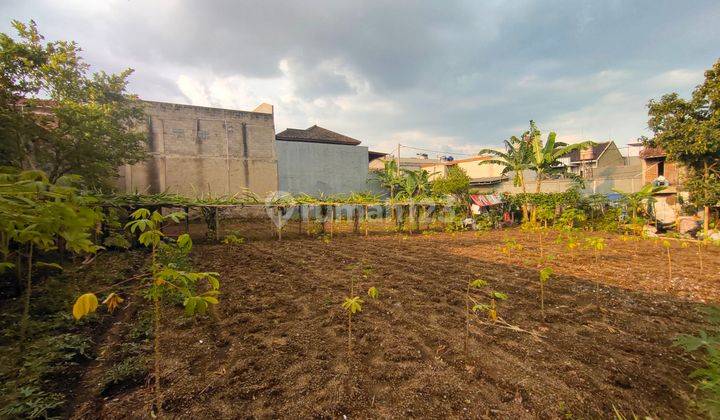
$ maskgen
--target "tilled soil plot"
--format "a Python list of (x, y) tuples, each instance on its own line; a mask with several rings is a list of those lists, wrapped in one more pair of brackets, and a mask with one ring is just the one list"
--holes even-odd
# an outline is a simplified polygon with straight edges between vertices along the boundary
[[(614, 408), (625, 414), (649, 415), (655, 418), (684, 418), (697, 416), (689, 404), (696, 396), (690, 374), (701, 362), (671, 345), (676, 334), (697, 332), (705, 326), (696, 309), (701, 301), (717, 301), (720, 254), (717, 248), (704, 250), (704, 273), (695, 268), (696, 249), (673, 244), (673, 279), (668, 281), (665, 249), (651, 241), (632, 242), (605, 235), (609, 245), (595, 265), (591, 251), (576, 251), (570, 258), (552, 234), (545, 238), (544, 251), (558, 255), (552, 263), (556, 272), (545, 291), (546, 317), (544, 322), (539, 311), (538, 273), (531, 260), (538, 243), (532, 233), (508, 230), (499, 232), (420, 235), (336, 236), (333, 240), (303, 239), (250, 242), (239, 246), (198, 245), (194, 253), (196, 269), (219, 271), (223, 290), (219, 323), (182, 321), (179, 310), (166, 309), (166, 324), (162, 335), (165, 415), (187, 418), (347, 417), (572, 418), (612, 417)], [(471, 320), (469, 357), (463, 351), (465, 332), (465, 286), (476, 277), (488, 280), (489, 288), (509, 294), (499, 306), (500, 317), (523, 332), (487, 324), (483, 317)], [(152, 396), (150, 387), (131, 390), (103, 401), (95, 415), (110, 417), (144, 416)], [(364, 302), (362, 311), (353, 317), (353, 351), (348, 355), (347, 316), (340, 304), (349, 292), (351, 278)], [(525, 249), (509, 256), (498, 251), (507, 237), (523, 243)], [(369, 286), (379, 287), (380, 297), (374, 301), (364, 294)], [(595, 304), (595, 281), (600, 282), (599, 299), (602, 309), (598, 314)]]

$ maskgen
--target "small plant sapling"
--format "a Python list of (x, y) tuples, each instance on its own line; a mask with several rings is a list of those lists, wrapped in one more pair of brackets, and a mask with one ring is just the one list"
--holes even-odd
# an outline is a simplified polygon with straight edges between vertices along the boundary
[(665, 248), (667, 257), (668, 273), (668, 279), (669, 285), (672, 281), (672, 266), (671, 253), (670, 248), (671, 250), (671, 245), (670, 241), (666, 240), (663, 240), (662, 243), (663, 248)]
[[(599, 253), (605, 249), (605, 243), (604, 238), (600, 237), (590, 237), (586, 239), (586, 243), (588, 247), (593, 251), (595, 265), (598, 266), (599, 264)], [(599, 313), (601, 309), (600, 307), (599, 292), (599, 281), (595, 281), (595, 294), (596, 306)]]
[(467, 358), (468, 355), (469, 329), (470, 322), (471, 308), (477, 305), (477, 302), (471, 294), (471, 289), (479, 289), (487, 285), (487, 281), (480, 279), (474, 279), (476, 280), (469, 281), (467, 285), (465, 299), (465, 306), (466, 308), (465, 313), (466, 317), (464, 351)]
[(544, 286), (550, 279), (553, 274), (553, 269), (550, 267), (543, 267), (539, 272), (540, 292), (541, 312), (543, 320), (545, 320), (544, 303)]
[[(117, 287), (122, 283), (140, 278), (146, 281), (145, 288), (147, 298), (153, 302), (154, 368), (155, 415), (159, 416), (162, 411), (162, 399), (160, 389), (161, 363), (160, 336), (161, 299), (170, 289), (179, 292), (184, 298), (183, 304), (186, 315), (204, 314), (210, 306), (218, 303), (219, 287), (218, 273), (210, 272), (192, 272), (180, 270), (175, 262), (162, 263), (158, 257), (158, 251), (168, 245), (163, 242), (164, 235), (161, 229), (163, 222), (170, 220), (176, 222), (185, 217), (185, 213), (180, 212), (163, 215), (156, 211), (151, 212), (142, 207), (131, 214), (131, 221), (126, 224), (126, 228), (132, 233), (139, 233), (138, 241), (151, 250), (151, 261), (150, 274), (127, 279), (113, 286)], [(83, 293), (76, 301), (72, 311), (75, 319), (79, 319), (97, 310), (99, 304), (97, 296), (98, 292)], [(189, 234), (182, 234), (171, 245), (186, 253), (193, 247)], [(103, 302), (111, 312), (124, 300), (114, 292), (106, 297)], [(207, 282), (207, 291), (199, 294), (193, 293), (199, 281)]]
[(475, 312), (486, 312), (489, 318), (493, 323), (498, 321), (500, 319), (497, 310), (497, 300), (507, 300), (508, 296), (507, 294), (495, 291), (489, 292), (490, 304), (477, 303), (473, 306), (472, 311)]
[[(354, 296), (351, 290), (351, 296), (345, 297), (341, 307), (345, 309), (348, 315), (348, 340), (347, 345), (348, 355), (352, 355), (352, 318), (355, 313), (362, 311), (362, 304), (365, 302), (358, 296)], [(379, 295), (379, 291), (375, 286), (371, 286), (367, 292), (368, 296), (372, 299), (377, 299)]]

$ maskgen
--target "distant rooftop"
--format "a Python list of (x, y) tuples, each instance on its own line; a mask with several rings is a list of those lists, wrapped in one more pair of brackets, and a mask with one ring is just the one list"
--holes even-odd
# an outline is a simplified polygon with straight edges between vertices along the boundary
[(358, 140), (315, 125), (306, 129), (299, 129), (289, 128), (281, 132), (276, 135), (276, 140), (286, 141), (306, 142), (358, 146), (361, 142)]
[(577, 162), (590, 161), (597, 160), (604, 152), (610, 145), (613, 141), (603, 142), (597, 143), (590, 148), (583, 150), (574, 150), (566, 155), (566, 156), (570, 158), (570, 162)]

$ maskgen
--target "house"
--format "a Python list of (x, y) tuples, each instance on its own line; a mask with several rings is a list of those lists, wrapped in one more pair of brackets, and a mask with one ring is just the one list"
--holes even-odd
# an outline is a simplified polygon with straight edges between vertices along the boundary
[[(275, 135), (276, 142), (279, 191), (288, 192), (295, 194), (302, 193), (317, 195), (344, 194), (368, 190), (368, 169), (370, 153), (367, 147), (360, 146), (361, 141), (333, 131), (314, 125), (306, 129), (289, 128)], [(373, 152), (376, 157), (380, 158), (383, 154)]]
[[(401, 157), (399, 160), (399, 165), (401, 169), (414, 170), (422, 169), (425, 165), (430, 164), (439, 163), (440, 159), (431, 159), (426, 154), (422, 154), (417, 157)], [(397, 158), (391, 155), (385, 154), (381, 156), (370, 160), (369, 167), (370, 170), (383, 170), (386, 161), (397, 161)]]
[(608, 167), (623, 166), (625, 163), (625, 159), (614, 142), (615, 141), (608, 141), (606, 142), (596, 143), (594, 146), (580, 150), (575, 150), (560, 158), (559, 160), (568, 167), (569, 172), (577, 175), (584, 179), (592, 179), (601, 170)]
[(146, 193), (169, 192), (192, 196), (204, 194), (221, 195), (231, 195), (248, 190), (262, 197), (278, 188), (273, 107), (265, 103), (253, 111), (242, 111), (150, 101), (142, 101), (147, 115), (146, 124), (137, 128), (146, 132), (149, 157), (146, 161), (133, 165), (125, 165), (118, 170), (117, 186), (120, 191)]
[(474, 157), (452, 160), (448, 160), (432, 163), (421, 164), (421, 168), (427, 171), (430, 175), (430, 180), (446, 175), (451, 167), (455, 167), (463, 169), (470, 178), (470, 187), (489, 187), (496, 186), (509, 178), (502, 174), (503, 167), (495, 164), (480, 164), (481, 161), (492, 159), (490, 156), (472, 156)]
[(664, 186), (664, 189), (654, 194), (655, 201), (654, 206), (655, 215), (658, 221), (668, 224), (675, 222), (680, 214), (681, 207), (679, 203), (678, 192), (681, 188), (680, 182), (682, 169), (675, 163), (667, 161), (667, 157), (665, 151), (657, 147), (654, 148), (645, 146), (640, 152), (640, 156), (642, 163), (643, 184), (651, 183), (657, 186)]

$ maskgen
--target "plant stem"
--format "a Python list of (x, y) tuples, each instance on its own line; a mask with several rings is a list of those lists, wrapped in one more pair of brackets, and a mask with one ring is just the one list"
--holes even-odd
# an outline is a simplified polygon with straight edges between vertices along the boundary
[(671, 256), (670, 249), (669, 247), (665, 250), (667, 251), (668, 267), (668, 278), (669, 282), (672, 282), (672, 275)]
[[(155, 290), (155, 295), (153, 299), (154, 307), (154, 370), (155, 382), (154, 387), (155, 395), (156, 413), (157, 417), (160, 417), (162, 412), (162, 399), (160, 385), (161, 368), (160, 363), (160, 309), (159, 290)], [(156, 270), (155, 262), (156, 258), (156, 248), (153, 244), (152, 253), (152, 259), (153, 271)], [(155, 282), (155, 275), (151, 281)]]
[(544, 302), (544, 285), (542, 281), (540, 281), (540, 292), (541, 308), (541, 312), (543, 321), (545, 321)]
[(348, 357), (351, 357), (352, 353), (352, 314), (349, 310), (348, 313)]
[(702, 249), (702, 243), (700, 242), (698, 242), (698, 252), (700, 267), (701, 272), (703, 270), (703, 266)]
[(26, 287), (24, 301), (23, 311), (20, 328), (20, 343), (19, 347), (21, 356), (23, 354), (25, 346), (25, 341), (29, 319), (29, 314), (32, 289), (32, 269), (33, 247), (32, 241), (29, 245), (27, 260), (27, 264)]
[(468, 351), (469, 329), (469, 310), (470, 312), (469, 303), (470, 283), (468, 283), (466, 294), (465, 304), (466, 312), (465, 310), (466, 320), (465, 331), (464, 352), (467, 359), (468, 356)]

